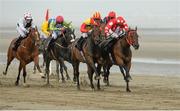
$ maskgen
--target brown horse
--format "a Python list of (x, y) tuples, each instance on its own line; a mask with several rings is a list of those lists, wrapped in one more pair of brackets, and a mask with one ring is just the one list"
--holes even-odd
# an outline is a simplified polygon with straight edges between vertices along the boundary
[(38, 49), (37, 45), (38, 45), (40, 39), (39, 34), (37, 27), (35, 28), (31, 28), (29, 31), (29, 33), (25, 39), (21, 41), (21, 43), (16, 52), (15, 50), (14, 52), (13, 48), (14, 44), (17, 39), (13, 39), (9, 47), (7, 55), (7, 64), (6, 69), (3, 73), (5, 76), (7, 73), (7, 71), (10, 64), (14, 58), (17, 58), (20, 62), (19, 66), (19, 70), (16, 82), (15, 81), (15, 85), (18, 85), (19, 84), (20, 74), (22, 69), (23, 69), (24, 85), (26, 82), (26, 65), (33, 61), (36, 65), (39, 71), (41, 72), (41, 70), (39, 66)]
[[(105, 75), (104, 81), (106, 81), (109, 85), (109, 71), (112, 65), (118, 65), (124, 77), (124, 79), (126, 82), (126, 91), (129, 92), (130, 92), (129, 85), (129, 80), (131, 77), (129, 73), (131, 66), (132, 53), (130, 47), (131, 46), (132, 46), (136, 49), (140, 48), (139, 47), (138, 38), (137, 30), (137, 26), (135, 29), (136, 30), (128, 28), (130, 29), (128, 31), (123, 37), (117, 39), (110, 52), (112, 55), (112, 57), (114, 62), (113, 64), (110, 58), (109, 58), (107, 63), (105, 67), (104, 65)], [(125, 69), (125, 74), (124, 72)]]
[[(100, 50), (99, 46), (98, 45), (100, 41), (101, 30), (100, 30), (99, 26), (93, 26), (92, 32), (91, 33), (85, 41), (82, 48), (83, 54), (81, 54), (79, 50), (76, 48), (77, 40), (72, 44), (71, 52), (72, 56), (72, 62), (74, 73), (74, 81), (76, 78), (77, 82), (77, 88), (80, 89), (79, 80), (79, 63), (81, 62), (86, 63), (88, 67), (88, 71), (87, 72), (90, 80), (91, 88), (94, 89), (93, 80), (93, 75), (94, 71), (96, 75), (95, 78), (95, 79), (99, 81), (100, 77), (99, 79), (99, 72), (98, 74), (97, 70), (95, 66), (95, 59), (96, 59), (101, 57)], [(97, 59), (100, 61), (101, 61), (101, 59)]]

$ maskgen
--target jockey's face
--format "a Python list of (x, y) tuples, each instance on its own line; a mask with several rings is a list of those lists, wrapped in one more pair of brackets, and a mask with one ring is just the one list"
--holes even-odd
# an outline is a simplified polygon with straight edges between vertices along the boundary
[(114, 17), (109, 17), (110, 20), (116, 18)]
[(32, 19), (26, 19), (27, 24), (28, 23), (31, 23), (32, 21)]
[(101, 22), (101, 19), (94, 19), (94, 21), (98, 24), (102, 23)]

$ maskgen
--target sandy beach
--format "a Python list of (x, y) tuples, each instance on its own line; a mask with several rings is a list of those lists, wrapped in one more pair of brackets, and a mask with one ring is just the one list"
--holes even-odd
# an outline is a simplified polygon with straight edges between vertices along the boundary
[[(54, 76), (50, 79), (53, 87), (44, 87), (45, 81), (44, 79), (41, 79), (39, 73), (33, 75), (32, 64), (27, 66), (27, 71), (28, 75), (27, 80), (28, 87), (23, 87), (22, 74), (21, 76), (20, 85), (15, 87), (14, 83), (16, 79), (18, 67), (18, 63), (16, 60), (12, 63), (6, 76), (2, 75), (2, 71), (5, 69), (6, 59), (6, 53), (11, 40), (17, 35), (15, 34), (10, 35), (6, 34), (1, 34), (0, 41), (0, 49), (1, 55), (0, 68), (1, 72), (0, 77), (0, 110), (7, 109), (85, 109), (103, 109), (101, 110), (112, 109), (116, 110), (123, 109), (147, 109), (151, 110), (164, 109), (180, 109), (180, 87), (179, 64), (167, 64), (137, 63), (133, 63), (131, 75), (132, 75), (133, 80), (131, 80), (130, 85), (132, 92), (128, 93), (125, 90), (125, 82), (122, 77), (122, 75), (112, 70), (110, 77), (110, 86), (108, 87), (101, 81), (101, 91), (92, 91), (89, 85), (89, 81), (86, 73), (81, 66), (80, 68), (81, 88), (80, 92), (76, 89), (76, 85), (71, 81), (66, 81), (66, 83), (58, 83)], [(132, 48), (133, 54), (133, 58), (153, 58), (158, 60), (165, 59), (179, 61), (180, 59), (180, 41), (179, 36), (174, 36), (170, 38), (169, 36), (162, 37), (158, 37), (158, 35), (147, 36), (147, 35), (140, 34), (141, 36), (139, 39), (140, 45), (140, 49), (136, 51)], [(163, 73), (164, 68), (173, 67), (175, 69), (167, 69), (168, 76)], [(68, 71), (72, 79), (72, 70), (71, 65)], [(148, 72), (143, 72), (141, 68), (148, 69)], [(171, 74), (171, 70), (174, 72)], [(55, 69), (52, 70), (55, 72)], [(96, 84), (96, 81), (93, 82)]]

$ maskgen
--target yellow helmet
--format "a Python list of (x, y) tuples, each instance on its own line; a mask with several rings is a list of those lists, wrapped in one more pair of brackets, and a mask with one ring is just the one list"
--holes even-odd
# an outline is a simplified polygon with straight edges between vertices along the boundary
[(101, 19), (101, 15), (98, 11), (94, 13), (92, 18), (95, 19)]

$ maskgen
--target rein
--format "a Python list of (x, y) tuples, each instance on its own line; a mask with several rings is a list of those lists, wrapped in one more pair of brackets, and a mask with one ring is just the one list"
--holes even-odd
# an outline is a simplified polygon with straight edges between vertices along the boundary
[(133, 32), (129, 32), (127, 35), (126, 40), (129, 45), (131, 45), (135, 42), (134, 41), (130, 39), (131, 33)]

